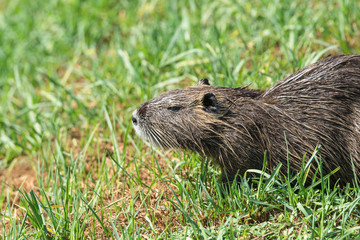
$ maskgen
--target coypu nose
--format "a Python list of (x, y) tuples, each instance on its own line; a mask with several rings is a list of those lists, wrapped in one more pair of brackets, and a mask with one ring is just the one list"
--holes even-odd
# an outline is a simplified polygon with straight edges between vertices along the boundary
[(138, 120), (137, 120), (136, 116), (132, 115), (132, 121), (133, 125), (137, 126), (136, 125), (138, 124)]
[(132, 115), (132, 122), (134, 126), (137, 126), (138, 122), (136, 110), (135, 110)]

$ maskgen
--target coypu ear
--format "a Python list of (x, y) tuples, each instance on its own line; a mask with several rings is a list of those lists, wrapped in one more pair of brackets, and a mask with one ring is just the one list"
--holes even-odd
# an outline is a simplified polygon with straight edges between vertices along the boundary
[(217, 100), (214, 94), (210, 92), (208, 93), (207, 93), (203, 96), (202, 103), (205, 108), (205, 111), (210, 112), (216, 112), (217, 110)]
[(209, 80), (205, 78), (200, 80), (199, 80), (197, 84), (198, 85), (210, 85)]

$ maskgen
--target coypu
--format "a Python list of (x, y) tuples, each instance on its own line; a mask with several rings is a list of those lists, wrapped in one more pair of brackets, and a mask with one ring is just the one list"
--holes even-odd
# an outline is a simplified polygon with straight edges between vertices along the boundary
[[(234, 180), (234, 176), (238, 173), (242, 175), (249, 169), (262, 169), (265, 151), (266, 152), (267, 170), (273, 170), (281, 161), (282, 165), (280, 172), (286, 175), (289, 161), (291, 171), (298, 172), (302, 166), (304, 155), (308, 159), (318, 145), (322, 146), (319, 151), (322, 161), (323, 176), (340, 167), (330, 178), (332, 184), (337, 182), (343, 185), (354, 180), (353, 163), (355, 167), (355, 175), (359, 177), (360, 155), (360, 55), (341, 55), (324, 59), (306, 67), (282, 80), (266, 91), (252, 90), (246, 87), (240, 88), (230, 88), (210, 86), (206, 79), (200, 81), (198, 85), (165, 93), (141, 105), (132, 115), (132, 120), (136, 133), (153, 144), (164, 149), (187, 149), (212, 158), (214, 162), (221, 167), (223, 180)], [(314, 163), (310, 168), (310, 176), (314, 175), (317, 168)]]

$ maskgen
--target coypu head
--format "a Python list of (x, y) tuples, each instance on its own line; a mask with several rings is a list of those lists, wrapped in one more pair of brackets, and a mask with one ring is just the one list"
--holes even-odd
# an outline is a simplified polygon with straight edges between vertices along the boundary
[(170, 91), (159, 96), (143, 104), (136, 110), (132, 113), (132, 120), (136, 133), (145, 140), (149, 141), (154, 145), (163, 149), (175, 148), (180, 149), (193, 148), (192, 145), (197, 142), (207, 127), (207, 122), (211, 121), (215, 121), (223, 116), (227, 112), (230, 102), (223, 96), (216, 93), (216, 87), (210, 86), (207, 79), (203, 79), (195, 86), (177, 90)]
[(256, 98), (261, 92), (244, 88), (227, 88), (210, 86), (208, 79), (202, 79), (196, 86), (170, 91), (159, 96), (143, 104), (136, 110), (132, 113), (132, 120), (136, 133), (141, 137), (154, 145), (163, 149), (187, 149), (208, 155), (210, 149), (212, 145), (218, 143), (222, 133), (219, 130), (222, 120), (229, 112), (235, 101), (242, 97)]

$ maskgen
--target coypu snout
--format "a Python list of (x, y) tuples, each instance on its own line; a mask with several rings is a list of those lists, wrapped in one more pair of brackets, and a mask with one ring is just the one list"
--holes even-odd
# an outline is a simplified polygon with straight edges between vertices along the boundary
[(135, 110), (132, 115), (132, 122), (134, 126), (137, 126), (138, 122), (138, 118), (137, 115), (136, 110)]
[(139, 112), (137, 108), (132, 114), (132, 123), (136, 133), (138, 135), (142, 138), (146, 140), (148, 140), (148, 138), (144, 132), (143, 128), (142, 130), (141, 118), (138, 113)]
[[(288, 167), (294, 172), (298, 172), (302, 167), (303, 159), (308, 160), (316, 147), (322, 145), (319, 154), (322, 161), (322, 172), (325, 176), (340, 167), (330, 178), (331, 183), (339, 183), (343, 185), (354, 180), (353, 163), (355, 167), (355, 175), (360, 178), (360, 55), (342, 55), (321, 60), (299, 71), (279, 82), (267, 91), (254, 90), (246, 88), (230, 88), (211, 86), (206, 79), (199, 81), (198, 85), (165, 93), (141, 105), (132, 115), (132, 121), (137, 134), (154, 145), (164, 149), (186, 149), (211, 158), (221, 167), (223, 174), (223, 180), (232, 180), (238, 174), (242, 175), (249, 169), (262, 169), (265, 151), (266, 153), (267, 171), (272, 171), (280, 162), (283, 166), (279, 171), (286, 176)], [(309, 177), (318, 173), (315, 162), (309, 171)]]

